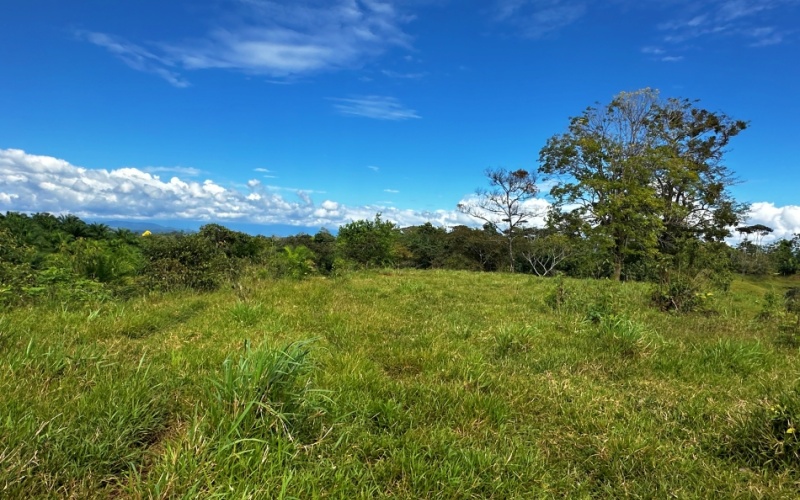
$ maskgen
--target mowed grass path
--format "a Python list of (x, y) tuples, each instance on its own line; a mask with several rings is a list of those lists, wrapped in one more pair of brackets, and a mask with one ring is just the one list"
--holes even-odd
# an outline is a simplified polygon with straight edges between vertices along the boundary
[(302, 281), (246, 280), (241, 287), (216, 293), (155, 295), (127, 302), (14, 310), (0, 314), (0, 497), (360, 498), (382, 496), (405, 498), (675, 497), (796, 497), (800, 492), (799, 462), (791, 458), (795, 435), (791, 419), (800, 372), (798, 345), (781, 330), (780, 319), (758, 317), (768, 289), (781, 293), (790, 281), (735, 282), (732, 291), (707, 297), (706, 312), (675, 316), (650, 307), (650, 284), (544, 279), (518, 275), (454, 272), (376, 271)]

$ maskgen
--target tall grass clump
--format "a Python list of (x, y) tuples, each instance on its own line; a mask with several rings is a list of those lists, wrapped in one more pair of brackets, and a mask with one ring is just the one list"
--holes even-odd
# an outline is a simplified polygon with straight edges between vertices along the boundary
[(495, 346), (495, 353), (498, 358), (501, 358), (515, 354), (526, 352), (531, 348), (531, 333), (531, 329), (527, 326), (514, 326), (504, 325), (494, 334)]
[(233, 322), (243, 326), (254, 326), (264, 317), (265, 313), (262, 303), (250, 304), (240, 301), (233, 306), (230, 311), (230, 317)]
[(644, 326), (623, 316), (610, 315), (601, 319), (596, 330), (596, 337), (598, 345), (604, 350), (617, 358), (633, 359), (646, 353), (652, 344), (648, 338), (648, 333)]
[(701, 347), (699, 353), (700, 366), (713, 367), (715, 372), (731, 372), (743, 376), (747, 376), (762, 367), (768, 359), (768, 353), (759, 342), (745, 341), (725, 338), (711, 344), (706, 344)]
[(45, 403), (22, 391), (13, 391), (0, 406), (0, 489), (0, 497), (19, 498), (28, 496), (81, 497), (88, 491), (100, 491), (115, 486), (123, 473), (143, 467), (150, 448), (159, 441), (169, 427), (174, 410), (170, 389), (141, 362), (134, 371), (88, 353), (70, 356), (58, 349), (44, 349), (30, 342), (24, 353), (9, 359), (12, 369), (32, 380), (37, 391), (45, 391), (49, 400)]
[(311, 387), (310, 372), (309, 341), (291, 343), (283, 349), (273, 349), (267, 348), (251, 349), (249, 343), (245, 343), (245, 352), (236, 360), (229, 358), (224, 361), (221, 374), (211, 379), (212, 391), (210, 414), (213, 421), (217, 423), (217, 430), (224, 440), (254, 439), (271, 435), (281, 435), (293, 440), (306, 430), (311, 421), (327, 413), (322, 403), (325, 399), (322, 392)]
[(800, 473), (800, 399), (800, 386), (796, 385), (790, 390), (781, 392), (776, 397), (762, 401), (749, 411), (735, 417), (730, 433), (723, 438), (720, 451), (723, 456), (740, 461), (750, 466), (789, 471), (794, 474)]

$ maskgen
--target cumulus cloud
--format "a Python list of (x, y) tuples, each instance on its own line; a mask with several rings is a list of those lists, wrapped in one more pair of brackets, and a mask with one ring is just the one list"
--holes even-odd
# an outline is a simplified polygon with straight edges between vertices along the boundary
[(790, 205), (779, 207), (772, 203), (768, 202), (757, 202), (751, 204), (746, 225), (762, 224), (773, 229), (772, 233), (764, 238), (764, 242), (766, 243), (781, 239), (791, 239), (794, 234), (800, 234), (800, 206), (794, 205)]
[[(531, 198), (523, 202), (520, 207), (521, 211), (532, 215), (526, 218), (527, 222), (522, 226), (535, 227), (543, 227), (545, 224), (545, 220), (550, 204), (546, 199), (540, 198)], [(480, 198), (476, 193), (465, 197), (461, 200), (460, 204), (472, 207), (476, 215), (491, 221), (500, 227), (505, 225), (502, 215), (494, 214), (480, 209)], [(483, 224), (484, 220), (477, 219), (472, 225)]]
[(79, 32), (80, 37), (107, 50), (134, 69), (156, 74), (178, 88), (189, 84), (177, 70), (225, 69), (263, 75), (275, 78), (289, 78), (318, 72), (354, 67), (392, 47), (410, 47), (411, 40), (401, 27), (412, 18), (401, 13), (389, 2), (377, 0), (338, 0), (334, 1), (306, 0), (283, 2), (264, 0), (233, 0), (228, 6), (228, 11), (203, 36), (185, 40), (167, 40), (143, 45), (114, 35), (97, 32)]
[[(265, 185), (256, 179), (251, 179), (239, 189), (226, 187), (208, 178), (201, 182), (172, 177), (168, 179), (136, 168), (90, 169), (76, 166), (63, 159), (30, 154), (18, 149), (0, 149), (0, 211), (70, 213), (86, 218), (111, 218), (168, 220), (181, 219), (200, 222), (241, 222), (261, 224), (284, 224), (308, 227), (336, 227), (354, 220), (372, 219), (377, 212), (401, 226), (417, 225), (427, 222), (442, 226), (477, 225), (476, 221), (454, 210), (421, 211), (373, 205), (349, 206), (327, 199), (317, 204), (312, 197), (314, 191)], [(290, 198), (281, 194), (288, 191)]]

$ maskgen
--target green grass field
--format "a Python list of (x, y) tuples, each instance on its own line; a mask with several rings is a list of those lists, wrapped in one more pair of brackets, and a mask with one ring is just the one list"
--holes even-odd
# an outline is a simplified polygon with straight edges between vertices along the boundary
[(661, 312), (650, 305), (651, 285), (461, 272), (376, 271), (302, 281), (249, 279), (234, 289), (207, 294), (155, 295), (126, 302), (16, 309), (0, 313), (0, 497), (9, 498), (48, 497), (197, 498), (356, 498), (382, 496), (406, 498), (701, 497), (796, 498), (800, 492), (800, 442), (793, 426), (800, 425), (800, 338), (794, 317), (780, 310), (782, 291), (799, 282), (782, 279), (735, 281), (730, 291), (707, 296), (702, 312), (680, 315)]

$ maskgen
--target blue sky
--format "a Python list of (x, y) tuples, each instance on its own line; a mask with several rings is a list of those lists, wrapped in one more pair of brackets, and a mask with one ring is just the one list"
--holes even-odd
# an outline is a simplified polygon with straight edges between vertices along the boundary
[(301, 228), (331, 227), (380, 212), (404, 226), (426, 222), (447, 226), (470, 221), (454, 208), (484, 183), (483, 171), (489, 167), (536, 169), (538, 153), (548, 137), (565, 130), (569, 118), (596, 102), (607, 103), (616, 93), (652, 86), (665, 96), (699, 99), (702, 106), (750, 122), (750, 128), (734, 139), (726, 161), (742, 181), (732, 189), (739, 200), (753, 203), (752, 221), (773, 226), (779, 236), (800, 232), (800, 163), (794, 150), (800, 138), (800, 0), (603, 0), (398, 0), (394, 1), (136, 0), (27, 0), (5, 4), (0, 20), (0, 210), (70, 212), (85, 217), (250, 224), (257, 232), (259, 225), (289, 224)]

